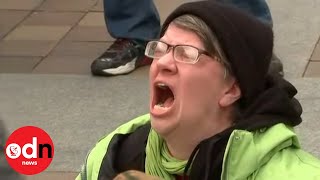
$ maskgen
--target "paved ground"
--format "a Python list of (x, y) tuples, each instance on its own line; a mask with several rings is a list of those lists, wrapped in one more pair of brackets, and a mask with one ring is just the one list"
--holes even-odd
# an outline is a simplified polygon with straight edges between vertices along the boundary
[[(34, 125), (44, 128), (51, 136), (55, 144), (55, 157), (51, 165), (46, 172), (36, 176), (32, 176), (27, 179), (72, 179), (79, 170), (88, 150), (104, 134), (111, 131), (114, 127), (140, 114), (147, 112), (148, 94), (148, 67), (141, 68), (129, 75), (108, 78), (92, 77), (90, 73), (90, 63), (106, 49), (113, 40), (107, 32), (104, 25), (102, 4), (101, 0), (0, 0), (0, 114), (10, 131), (25, 125)], [(286, 78), (296, 86), (299, 92), (298, 97), (304, 108), (304, 122), (297, 130), (302, 140), (302, 145), (310, 152), (320, 158), (320, 118), (320, 44), (319, 40), (320, 32), (320, 0), (313, 0), (307, 3), (303, 0), (269, 0), (274, 19), (275, 43), (275, 52), (284, 61)], [(175, 7), (183, 1), (179, 0), (166, 1), (156, 0), (162, 19)]]

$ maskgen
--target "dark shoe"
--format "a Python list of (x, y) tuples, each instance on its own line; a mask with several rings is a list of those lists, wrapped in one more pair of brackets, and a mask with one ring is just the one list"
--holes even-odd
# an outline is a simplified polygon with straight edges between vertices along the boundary
[(277, 74), (277, 73), (281, 75), (282, 77), (284, 76), (283, 65), (280, 59), (273, 53), (271, 60), (271, 61), (268, 72), (270, 74)]
[(133, 40), (125, 39), (117, 39), (100, 57), (93, 61), (91, 65), (91, 71), (93, 75), (106, 76), (110, 76), (123, 74), (127, 74), (139, 67), (142, 66), (151, 64), (152, 59), (145, 57), (144, 53), (145, 49), (145, 44), (140, 44)]

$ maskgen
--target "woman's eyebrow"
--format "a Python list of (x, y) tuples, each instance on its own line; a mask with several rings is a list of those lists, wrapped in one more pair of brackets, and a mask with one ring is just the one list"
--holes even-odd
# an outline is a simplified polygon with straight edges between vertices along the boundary
[(165, 40), (161, 39), (158, 40), (164, 43), (165, 43), (170, 46), (182, 45), (184, 44), (172, 44)]
[(171, 45), (171, 43), (169, 43), (167, 38), (164, 36), (163, 36), (158, 40), (160, 41), (168, 44)]

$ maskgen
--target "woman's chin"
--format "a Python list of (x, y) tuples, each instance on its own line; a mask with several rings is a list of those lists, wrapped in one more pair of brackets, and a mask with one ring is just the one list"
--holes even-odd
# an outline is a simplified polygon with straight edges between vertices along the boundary
[(175, 125), (168, 123), (171, 121), (167, 120), (162, 120), (162, 119), (160, 120), (156, 118), (153, 118), (152, 116), (151, 121), (151, 125), (154, 130), (161, 136), (164, 137), (170, 133), (174, 128), (173, 126)]

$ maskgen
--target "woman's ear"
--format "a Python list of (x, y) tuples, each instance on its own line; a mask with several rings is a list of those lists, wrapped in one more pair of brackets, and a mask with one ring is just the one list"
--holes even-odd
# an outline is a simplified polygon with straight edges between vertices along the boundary
[(220, 107), (224, 108), (229, 106), (238, 100), (241, 96), (241, 91), (238, 83), (234, 80), (233, 79), (231, 85), (227, 88), (222, 97), (219, 101), (219, 103)]

